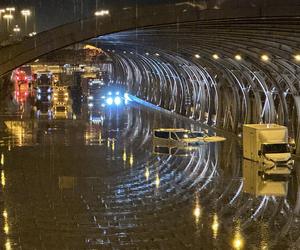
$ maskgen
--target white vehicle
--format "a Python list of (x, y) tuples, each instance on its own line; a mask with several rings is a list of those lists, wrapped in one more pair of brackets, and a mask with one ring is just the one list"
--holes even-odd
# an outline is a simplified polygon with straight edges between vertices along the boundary
[(54, 106), (57, 103), (62, 103), (66, 104), (66, 105), (70, 103), (70, 100), (68, 90), (66, 86), (58, 86), (60, 87), (55, 86), (54, 88), (53, 86), (53, 101), (52, 99)]
[(53, 112), (52, 110), (53, 118), (56, 119), (67, 119), (68, 117), (68, 112), (67, 107), (62, 104), (63, 105), (57, 105), (53, 107)]
[(175, 147), (183, 147), (181, 146), (188, 147), (192, 147), (201, 145), (201, 141), (197, 138), (198, 137), (189, 131), (191, 130), (181, 129), (164, 128), (162, 129), (154, 129), (153, 134), (153, 142), (154, 144), (158, 144), (162, 146), (170, 147), (174, 146)]
[(288, 143), (288, 136), (287, 127), (275, 124), (245, 124), (243, 128), (243, 154), (244, 158), (261, 163), (263, 170), (266, 174), (290, 174), (294, 161), (291, 158), (291, 154)]
[(255, 196), (279, 196), (283, 197), (287, 195), (288, 187), (289, 175), (275, 174), (267, 174), (261, 171), (260, 164), (256, 162), (244, 159), (243, 162), (243, 191), (247, 193), (251, 194)]
[(157, 145), (154, 145), (153, 148), (153, 153), (156, 154), (168, 155), (181, 156), (187, 156), (191, 154), (191, 152), (192, 152), (190, 147), (169, 147)]
[(207, 143), (212, 142), (218, 142), (225, 141), (226, 139), (226, 138), (218, 136), (209, 136), (205, 133), (200, 131), (192, 131), (191, 133), (197, 137), (199, 141), (202, 141)]

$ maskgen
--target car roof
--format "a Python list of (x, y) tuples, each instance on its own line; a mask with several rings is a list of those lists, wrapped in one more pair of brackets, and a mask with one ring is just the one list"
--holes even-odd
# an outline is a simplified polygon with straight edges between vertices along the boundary
[(159, 128), (157, 129), (153, 129), (154, 131), (167, 132), (190, 132), (190, 130), (182, 128)]

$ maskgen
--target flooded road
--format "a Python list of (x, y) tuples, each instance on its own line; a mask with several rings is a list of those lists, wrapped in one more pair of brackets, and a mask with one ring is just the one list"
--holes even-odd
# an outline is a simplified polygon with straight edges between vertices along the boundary
[(245, 249), (298, 249), (300, 245), (299, 195), (296, 170), (287, 184), (288, 188), (285, 196), (270, 195), (259, 195), (260, 189), (254, 194), (244, 192), (243, 163), (240, 146), (236, 141), (229, 138), (224, 142), (204, 144), (184, 155), (176, 154), (170, 155), (153, 152), (152, 137), (152, 129), (162, 127), (179, 127), (201, 129), (196, 125), (171, 115), (136, 104), (132, 104), (118, 110), (107, 110), (102, 123), (94, 124), (83, 119), (52, 120), (31, 118), (27, 115), (22, 116), (17, 112), (13, 116), (3, 110), (0, 119), (1, 186), (0, 191), (0, 241), (1, 249)]

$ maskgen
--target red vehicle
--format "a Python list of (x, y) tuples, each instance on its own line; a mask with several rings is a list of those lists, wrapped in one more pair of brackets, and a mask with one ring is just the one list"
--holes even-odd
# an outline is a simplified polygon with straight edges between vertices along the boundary
[(15, 97), (18, 102), (25, 102), (28, 96), (29, 92), (29, 81), (25, 71), (18, 69), (16, 70), (15, 71)]

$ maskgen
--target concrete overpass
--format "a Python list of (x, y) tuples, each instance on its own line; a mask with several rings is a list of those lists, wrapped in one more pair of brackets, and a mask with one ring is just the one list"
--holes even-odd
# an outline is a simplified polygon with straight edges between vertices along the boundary
[[(262, 1), (256, 0), (249, 3), (242, 3), (236, 0), (231, 0), (219, 5), (213, 4), (210, 6), (201, 2), (196, 5), (194, 0), (175, 4), (162, 4), (149, 7), (141, 5), (133, 9), (112, 12), (109, 17), (93, 17), (89, 19), (79, 20), (72, 23), (64, 24), (51, 30), (45, 31), (32, 38), (28, 38), (20, 43), (5, 47), (0, 49), (1, 58), (0, 59), (0, 76), (21, 65), (60, 48), (96, 37), (121, 31), (139, 28), (170, 24), (210, 20), (214, 23), (218, 20), (241, 18), (251, 18), (280, 17), (284, 16), (295, 17), (299, 16), (300, 10), (300, 5), (295, 1), (283, 2), (279, 0), (271, 1), (269, 5), (267, 1)], [(219, 1), (208, 1), (217, 3)]]

